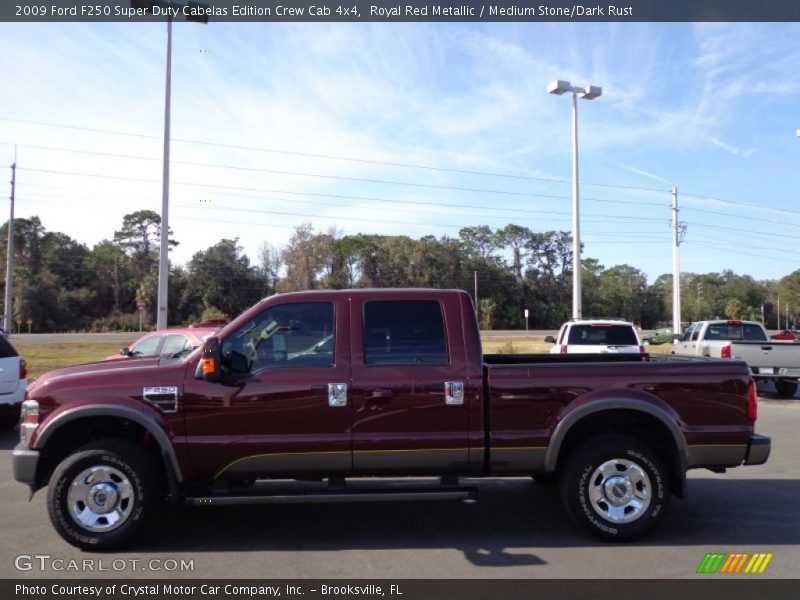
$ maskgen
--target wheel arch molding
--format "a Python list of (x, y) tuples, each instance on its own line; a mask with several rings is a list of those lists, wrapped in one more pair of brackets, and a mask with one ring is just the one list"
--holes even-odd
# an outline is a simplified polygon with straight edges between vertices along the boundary
[(85, 404), (64, 410), (54, 415), (43, 423), (31, 448), (33, 450), (45, 450), (48, 442), (60, 430), (66, 425), (71, 424), (83, 419), (108, 418), (123, 421), (130, 421), (140, 426), (150, 435), (157, 445), (164, 460), (168, 479), (174, 477), (178, 482), (183, 481), (183, 477), (179, 462), (169, 435), (163, 422), (140, 408), (119, 404), (101, 404)]
[[(555, 427), (545, 455), (544, 467), (547, 472), (556, 471), (564, 446), (570, 432), (575, 432), (577, 426), (588, 423), (602, 416), (618, 414), (637, 415), (651, 423), (660, 425), (666, 431), (674, 449), (675, 466), (678, 470), (678, 483), (682, 484), (688, 467), (688, 448), (684, 434), (679, 425), (678, 415), (663, 403), (631, 397), (618, 397), (593, 400), (569, 410), (566, 415)], [(679, 486), (677, 491), (682, 492), (683, 485)], [(608, 424), (614, 424), (612, 419)]]

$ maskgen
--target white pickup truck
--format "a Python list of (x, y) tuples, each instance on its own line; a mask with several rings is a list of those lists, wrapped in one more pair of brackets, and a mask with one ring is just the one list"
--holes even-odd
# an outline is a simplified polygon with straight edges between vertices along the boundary
[(688, 327), (681, 338), (676, 341), (673, 354), (735, 359), (746, 361), (755, 380), (770, 380), (774, 382), (777, 393), (782, 397), (791, 398), (796, 393), (800, 376), (800, 344), (791, 342), (782, 342), (771, 340), (762, 324), (758, 322), (737, 320), (715, 320), (694, 322)]

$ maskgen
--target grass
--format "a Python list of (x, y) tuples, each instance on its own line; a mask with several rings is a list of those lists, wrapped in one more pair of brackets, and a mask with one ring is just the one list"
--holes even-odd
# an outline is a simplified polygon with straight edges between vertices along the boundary
[(117, 341), (112, 342), (105, 340), (101, 341), (76, 341), (54, 342), (13, 342), (17, 352), (27, 361), (28, 379), (32, 380), (53, 369), (99, 360), (118, 352), (124, 344)]
[[(95, 341), (33, 342), (15, 342), (15, 346), (20, 355), (28, 362), (28, 379), (32, 380), (53, 369), (99, 360), (115, 353), (125, 344), (118, 341), (99, 340)], [(483, 339), (483, 351), (488, 354), (548, 354), (552, 345), (543, 341), (540, 336), (509, 335), (486, 338)], [(648, 347), (648, 351), (654, 353), (670, 352), (672, 346), (671, 343)]]

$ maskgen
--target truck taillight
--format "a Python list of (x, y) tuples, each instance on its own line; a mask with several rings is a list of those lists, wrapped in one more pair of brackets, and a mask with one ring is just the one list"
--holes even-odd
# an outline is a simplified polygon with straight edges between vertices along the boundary
[(566, 354), (568, 353), (568, 349), (566, 344), (565, 344), (561, 346), (560, 350), (560, 354)]
[(751, 379), (750, 381), (748, 393), (747, 416), (749, 420), (756, 421), (757, 417), (757, 387), (755, 381)]
[(25, 379), (27, 376), (27, 363), (24, 359), (20, 359), (19, 370), (19, 379)]
[(728, 344), (721, 348), (721, 358), (725, 358), (730, 359), (732, 355), (731, 354), (731, 346), (732, 345)]
[(645, 347), (644, 345), (640, 345), (639, 348), (639, 353), (641, 354), (645, 354), (646, 352)]

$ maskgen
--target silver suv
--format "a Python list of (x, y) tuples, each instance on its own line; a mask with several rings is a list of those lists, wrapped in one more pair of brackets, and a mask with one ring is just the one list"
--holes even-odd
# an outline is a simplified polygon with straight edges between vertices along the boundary
[(0, 428), (5, 429), (15, 426), (20, 419), (20, 408), (24, 398), (24, 391), (28, 384), (26, 361), (19, 356), (17, 352), (4, 335), (0, 332)]

